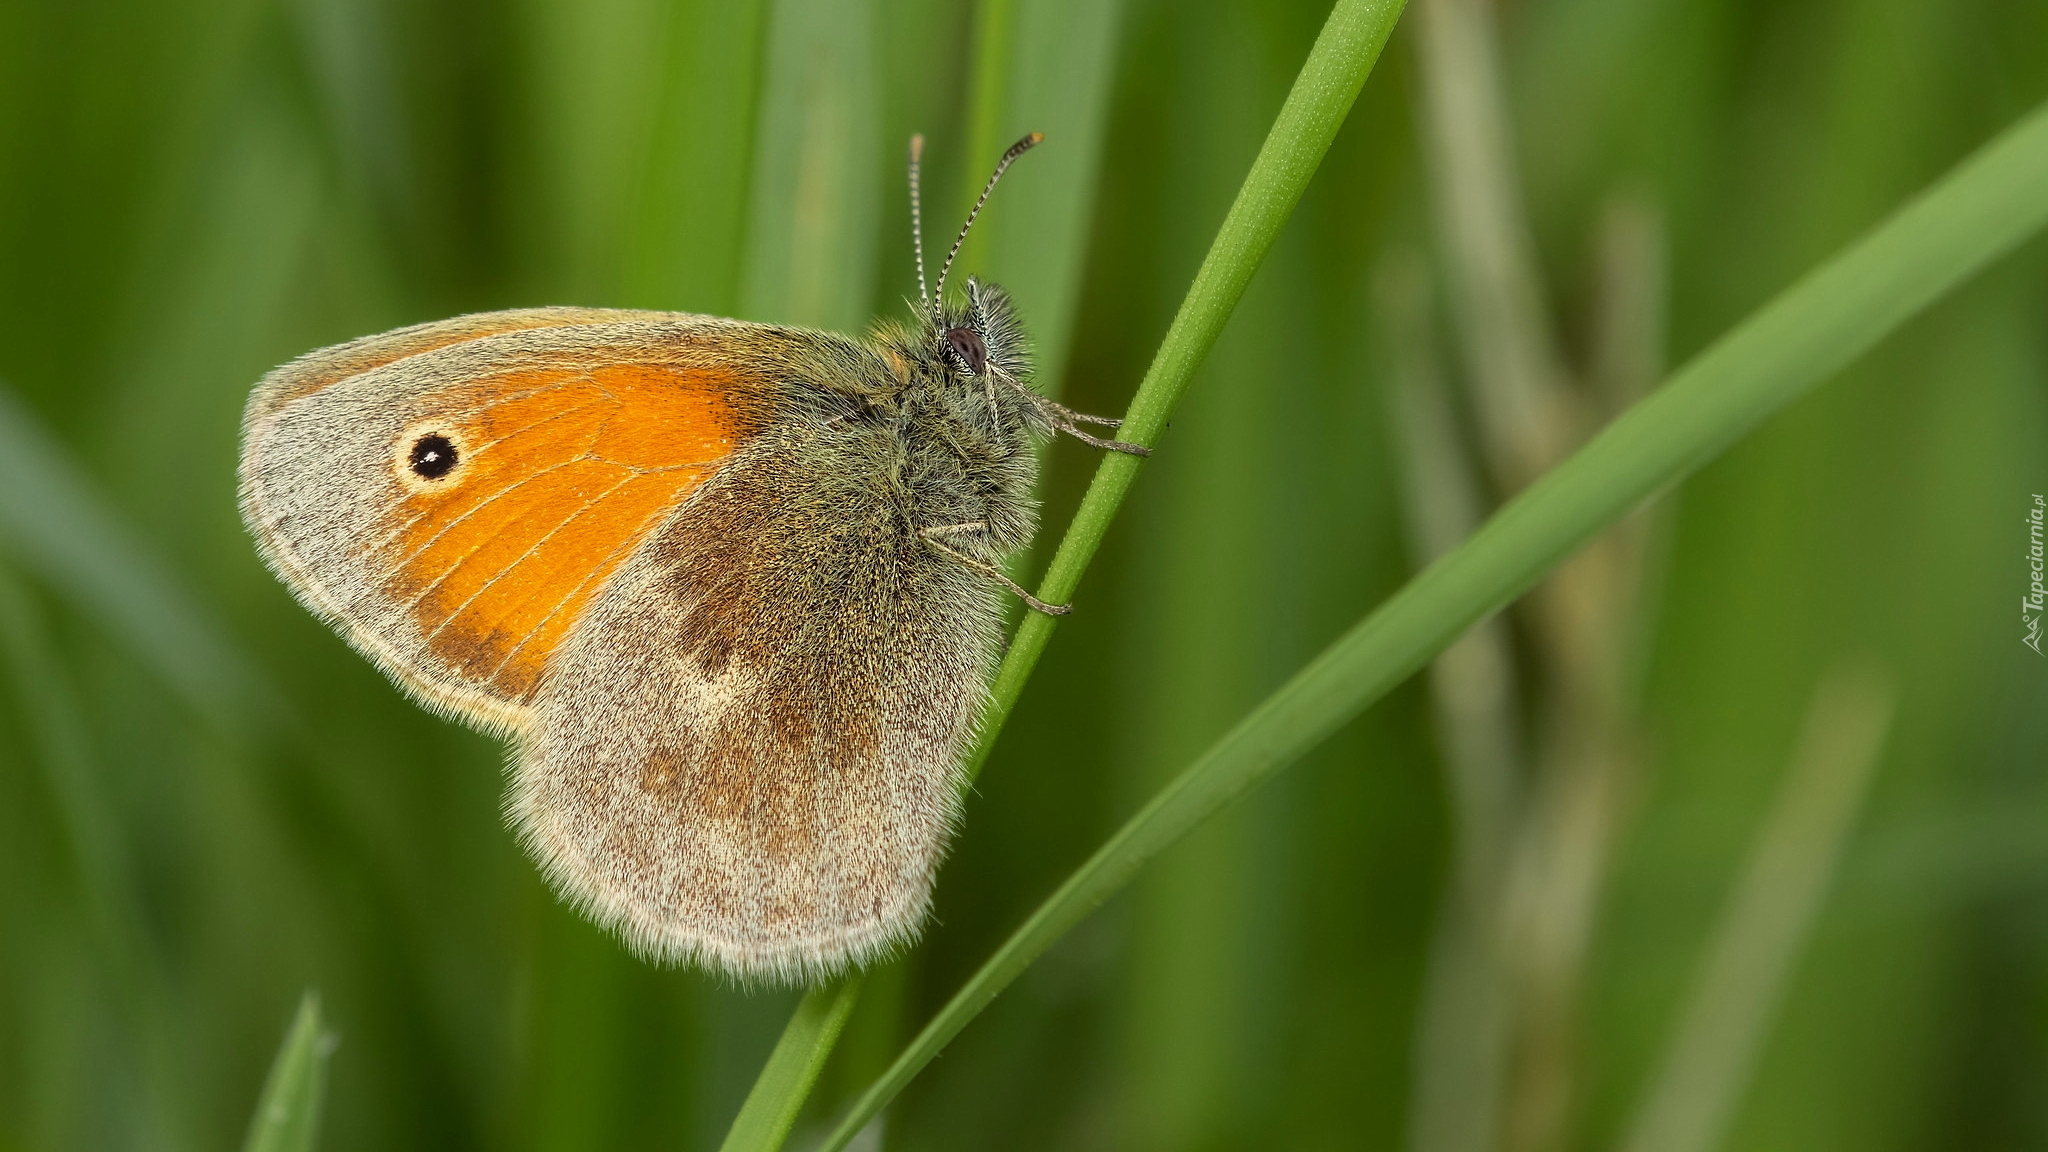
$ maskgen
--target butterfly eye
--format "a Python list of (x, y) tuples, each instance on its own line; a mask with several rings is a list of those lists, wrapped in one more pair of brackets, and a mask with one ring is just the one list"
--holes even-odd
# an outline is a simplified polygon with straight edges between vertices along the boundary
[(957, 326), (946, 333), (946, 341), (953, 351), (963, 360), (974, 375), (979, 376), (985, 372), (989, 352), (980, 337), (973, 329)]
[(458, 454), (454, 445), (447, 437), (437, 434), (422, 436), (413, 446), (409, 456), (409, 463), (413, 472), (420, 477), (431, 480), (438, 479), (448, 474), (458, 464)]

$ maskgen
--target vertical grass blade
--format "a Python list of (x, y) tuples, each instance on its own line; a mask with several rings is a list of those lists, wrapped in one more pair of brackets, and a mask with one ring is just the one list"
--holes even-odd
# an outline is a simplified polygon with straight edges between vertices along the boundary
[[(1509, 1003), (1498, 942), (1500, 861), (1511, 845), (1523, 774), (1519, 692), (1506, 621), (1494, 616), (1476, 624), (1436, 657), (1429, 670), (1434, 735), (1449, 792), (1453, 842), (1451, 873), (1438, 909), (1418, 1008), (1407, 1124), (1407, 1147), (1413, 1152), (1483, 1152), (1497, 1147), (1498, 1100), (1506, 1066)], [(1425, 563), (1449, 552), (1470, 534), (1483, 515), (1477, 480), (1459, 435), (1450, 395), (1432, 346), (1431, 282), (1420, 254), (1406, 252), (1382, 261), (1375, 293), (1382, 337), (1390, 351), (1388, 403), (1406, 528), (1412, 554)]]
[(1534, 242), (1523, 205), (1490, 0), (1425, 0), (1418, 9), (1417, 40), (1423, 84), (1422, 110), (1435, 213), (1463, 348), (1478, 401), (1475, 407), (1490, 452), (1509, 486), (1520, 486), (1565, 454), (1571, 431), (1561, 389), (1566, 375), (1554, 347), (1553, 324), (1545, 299)]
[[(1118, 434), (1124, 440), (1147, 446), (1156, 440), (1322, 160), (1399, 17), (1406, 0), (1339, 0), (1325, 23), (1130, 405)], [(1037, 597), (1050, 603), (1068, 603), (1141, 468), (1141, 458), (1113, 452), (1105, 456), (1043, 579)], [(1050, 638), (1055, 618), (1033, 612), (1020, 625), (992, 686), (990, 706), (969, 771), (976, 774)]]
[(145, 1076), (140, 1096), (146, 1127), (158, 1143), (173, 1144), (187, 1113), (183, 1067), (174, 1045), (169, 986), (163, 977), (158, 950), (141, 911), (137, 884), (116, 807), (109, 796), (94, 749), (84, 708), (57, 644), (45, 626), (39, 604), (4, 556), (0, 556), (0, 667), (12, 684), (35, 747), (31, 749), (70, 843), (86, 917), (97, 938), (95, 961), (104, 967), (128, 1021)]
[(536, 241), (555, 247), (544, 255), (558, 264), (554, 275), (573, 297), (593, 303), (617, 303), (623, 281), (644, 268), (639, 255), (652, 238), (634, 232), (635, 187), (644, 179), (660, 122), (688, 64), (677, 57), (671, 25), (689, 22), (689, 6), (635, 2), (571, 3), (547, 0), (524, 7), (530, 25), (531, 81), (536, 87), (530, 120), (520, 128), (533, 134), (533, 170), (524, 174), (544, 215), (530, 231)]
[(638, 185), (621, 287), (621, 299), (632, 305), (724, 315), (736, 315), (751, 174), (768, 0), (723, 1), (664, 5), (668, 45), (662, 63), (648, 148)]
[(1121, 0), (990, 0), (982, 11), (1008, 22), (1001, 49), (1007, 60), (1000, 77), (975, 77), (974, 145), (963, 155), (976, 186), (1001, 149), (1030, 130), (1044, 132), (1047, 143), (1006, 175), (1000, 209), (986, 213), (961, 258), (960, 269), (989, 275), (1008, 288), (1028, 321), (1038, 367), (1034, 387), (1058, 395), (1070, 345), (1101, 162), (1122, 6)]
[(325, 1028), (317, 992), (306, 991), (267, 1077), (244, 1147), (244, 1152), (311, 1152), (316, 1146), (319, 1117), (324, 1097), (326, 1064), (336, 1040)]
[(978, 0), (973, 6), (973, 64), (965, 143), (967, 163), (960, 165), (960, 185), (955, 209), (963, 219), (978, 197), (985, 175), (981, 169), (1015, 137), (1006, 138), (1005, 112), (1012, 69), (1016, 63), (1014, 49), (1017, 0)]
[(770, 21), (764, 84), (755, 149), (755, 173), (741, 296), (742, 318), (858, 332), (869, 318), (884, 157), (898, 154), (878, 138), (881, 95), (875, 60), (875, 16), (871, 0), (777, 0)]
[(1432, 565), (1302, 669), (1156, 796), (1050, 896), (938, 1013), (821, 1147), (827, 1152), (842, 1147), (1018, 975), (1153, 859), (1220, 809), (1289, 765), (1419, 668), (1472, 624), (1527, 590), (1547, 569), (1646, 499), (1678, 480), (1880, 339), (1919, 309), (2048, 222), (2048, 106), (2043, 106), (1989, 143), (1847, 250), (1803, 278), (1679, 370), (1666, 384), (1502, 509), (1462, 546)]
[[(1421, 263), (1396, 259), (1382, 267), (1377, 285), (1383, 335), (1394, 359), (1387, 401), (1399, 460), (1405, 527), (1413, 553), (1424, 564), (1447, 554), (1471, 534), (1482, 518), (1483, 500), (1465, 448), (1460, 441), (1452, 401), (1431, 344), (1430, 281)], [(1494, 875), (1510, 834), (1522, 774), (1521, 727), (1515, 703), (1519, 693), (1505, 621), (1488, 621), (1472, 629), (1438, 656), (1433, 669), (1432, 692), (1438, 735), (1450, 780), (1460, 874), (1466, 884)]]
[(857, 975), (837, 987), (817, 987), (808, 991), (792, 1016), (721, 1145), (721, 1152), (761, 1152), (781, 1147), (848, 1018), (857, 999), (862, 981)]
[(93, 765), (86, 718), (29, 591), (7, 562), (0, 561), (0, 661), (13, 683), (36, 745), (35, 755), (71, 843), (87, 903), (94, 915), (105, 920), (125, 959), (144, 947), (147, 935), (135, 906), (126, 853), (116, 815), (103, 792)]
[[(1609, 534), (1558, 568), (1525, 605), (1534, 662), (1547, 686), (1531, 729), (1542, 734), (1522, 805), (1489, 930), (1499, 934), (1491, 957), (1500, 964), (1506, 1075), (1495, 1095), (1489, 1078), (1444, 1093), (1462, 1123), (1496, 1115), (1505, 1145), (1531, 1151), (1557, 1148), (1574, 1109), (1587, 956), (1597, 927), (1625, 791), (1639, 768), (1628, 712), (1638, 636), (1632, 607), (1642, 599), (1643, 534), (1634, 526)], [(1422, 82), (1421, 116), (1442, 260), (1489, 471), (1503, 489), (1514, 490), (1559, 462), (1594, 420), (1562, 361), (1520, 181), (1500, 45), (1489, 0), (1429, 0), (1418, 10), (1417, 43)], [(1438, 1079), (1436, 1068), (1418, 1070), (1418, 1086)], [(1661, 295), (1644, 293), (1643, 307), (1655, 307)]]
[(1719, 1146), (1763, 1047), (1787, 981), (1820, 910), (1880, 754), (1896, 695), (1889, 681), (1872, 670), (1844, 667), (1833, 670), (1816, 691), (1801, 739), (1776, 800), (1730, 895), (1700, 974), (1660, 1068), (1645, 1093), (1624, 1152), (1709, 1152)]

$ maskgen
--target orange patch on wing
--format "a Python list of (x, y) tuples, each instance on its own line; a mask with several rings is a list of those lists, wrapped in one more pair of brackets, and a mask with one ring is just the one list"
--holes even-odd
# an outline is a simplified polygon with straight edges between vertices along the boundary
[[(596, 368), (523, 371), (474, 381), (455, 398), (453, 419), (413, 433), (446, 435), (460, 454), (456, 468), (440, 480), (402, 481), (407, 493), (387, 522), (388, 594), (411, 606), (415, 621), (433, 653), (510, 700), (527, 699), (546, 663), (613, 572), (726, 457), (745, 432), (726, 398), (730, 373), (644, 364), (617, 364)], [(405, 468), (404, 445), (394, 445), (393, 467)]]

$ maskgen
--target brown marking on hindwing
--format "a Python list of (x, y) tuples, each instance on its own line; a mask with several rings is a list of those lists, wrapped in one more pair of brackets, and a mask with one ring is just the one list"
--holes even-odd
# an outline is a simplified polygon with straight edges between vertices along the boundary
[(997, 620), (984, 585), (906, 540), (884, 486), (863, 480), (872, 458), (853, 453), (790, 465), (809, 442), (786, 427), (757, 440), (676, 513), (609, 585), (539, 687), (509, 807), (552, 878), (573, 899), (648, 955), (699, 960), (747, 978), (812, 978), (879, 954), (916, 927), (954, 810), (957, 766), (979, 704)]

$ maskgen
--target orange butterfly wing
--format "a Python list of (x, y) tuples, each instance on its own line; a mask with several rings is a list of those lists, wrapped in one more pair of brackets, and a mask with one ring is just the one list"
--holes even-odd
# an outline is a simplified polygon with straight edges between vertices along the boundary
[[(274, 567), (297, 594), (425, 700), (497, 729), (519, 729), (542, 671), (612, 574), (762, 424), (766, 389), (742, 371), (734, 345), (751, 326), (677, 314), (543, 309), (458, 318), (319, 351), (271, 374), (251, 398), (242, 465), (244, 515)], [(440, 449), (445, 440), (456, 464), (438, 476), (414, 468), (416, 454)]]

